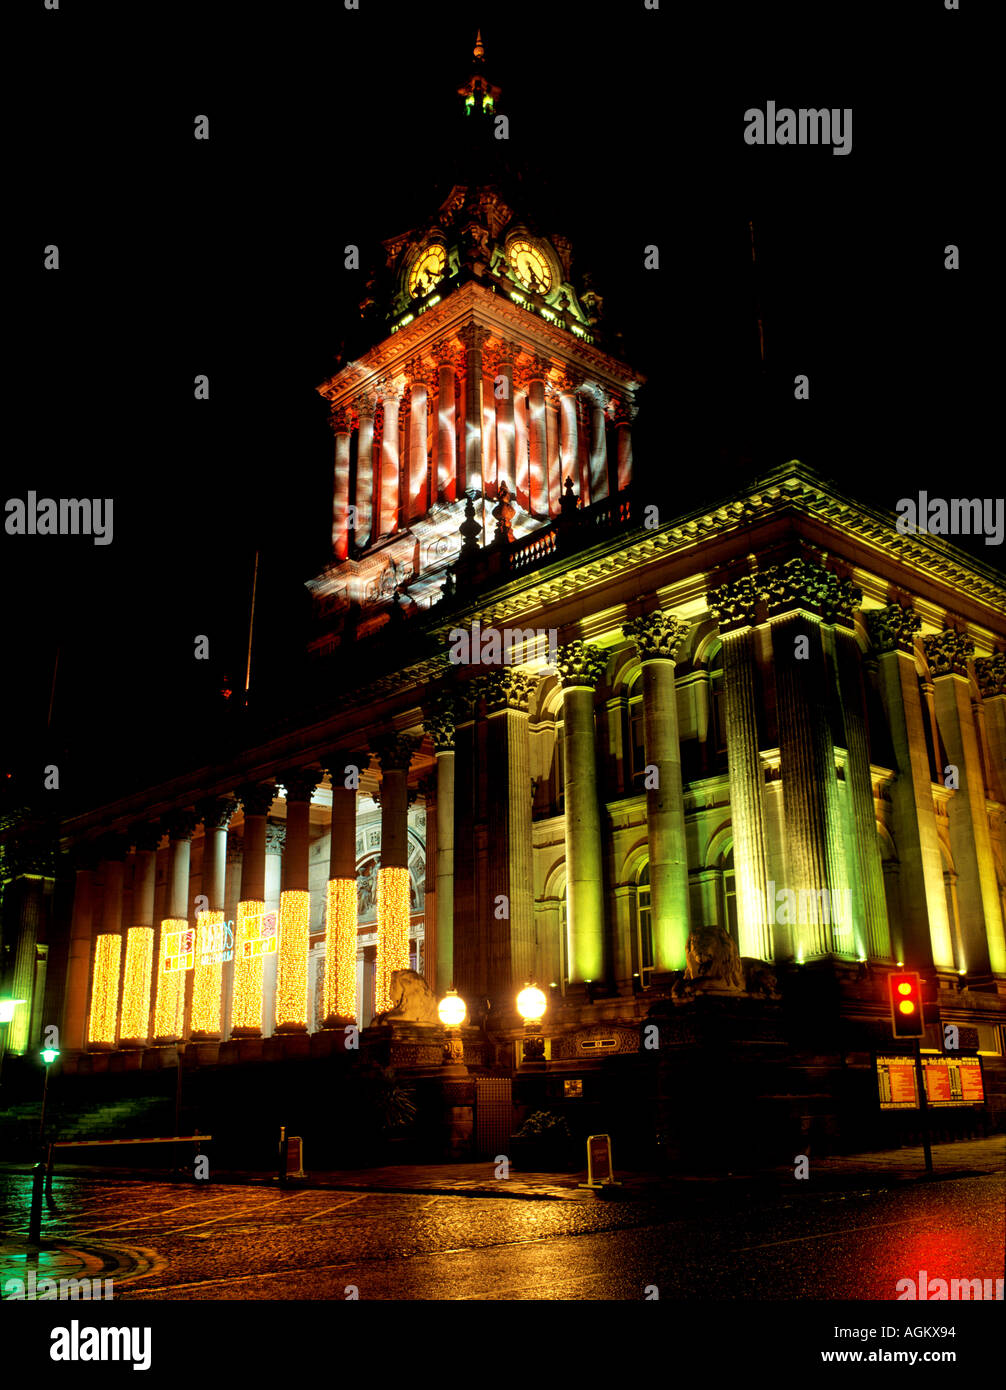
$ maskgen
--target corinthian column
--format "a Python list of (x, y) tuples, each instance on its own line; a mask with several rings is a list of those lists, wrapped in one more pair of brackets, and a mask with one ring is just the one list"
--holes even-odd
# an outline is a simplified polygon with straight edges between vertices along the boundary
[(399, 498), (399, 407), (403, 389), (403, 382), (399, 379), (385, 383), (382, 389), (384, 416), (382, 447), (380, 502), (378, 535), (387, 535), (396, 530), (399, 524), (400, 511)]
[(751, 624), (755, 623), (760, 591), (748, 576), (709, 591), (709, 609), (719, 622), (723, 659), (723, 703), (728, 762), (740, 955), (768, 961), (776, 957), (772, 928), (773, 914), (767, 901), (768, 885), (765, 850), (764, 773), (759, 751), (754, 644)]
[(631, 423), (636, 413), (636, 407), (619, 397), (615, 403), (615, 421), (617, 429), (617, 485), (619, 492), (631, 485), (633, 465), (631, 430)]
[(410, 901), (408, 859), (408, 777), (411, 758), (420, 740), (414, 735), (391, 734), (375, 741), (375, 753), (382, 770), (381, 790), (382, 834), (377, 907), (378, 922), (376, 995), (375, 1012), (382, 1013), (390, 1007), (391, 976), (394, 971), (409, 968)]
[(975, 676), (981, 696), (981, 712), (984, 717), (984, 727), (991, 771), (990, 797), (1006, 805), (1006, 654), (999, 652), (988, 658), (977, 658), (974, 663)]
[(548, 493), (548, 511), (551, 516), (558, 516), (561, 512), (562, 484), (559, 450), (559, 402), (558, 395), (552, 387), (548, 387), (546, 398), (546, 433)]
[(498, 362), (498, 372), (501, 394), (495, 396), (496, 422), (496, 433), (497, 483), (505, 480), (512, 491), (516, 486), (514, 401), (514, 362), (520, 351), (519, 345), (511, 341), (505, 341), (501, 344)]
[(436, 857), (435, 861), (436, 909), (435, 939), (436, 945), (435, 979), (430, 982), (438, 993), (443, 994), (454, 982), (453, 939), (454, 913), (454, 828), (455, 738), (455, 715), (453, 698), (446, 694), (424, 713), (424, 723), (433, 743), (436, 762)]
[(967, 666), (974, 652), (973, 640), (964, 633), (948, 630), (922, 639), (934, 685), (937, 721), (949, 761), (957, 770), (957, 788), (948, 805), (950, 839), (956, 872), (964, 959), (957, 967), (975, 975), (1006, 975), (1006, 941), (986, 804), (986, 792), (971, 703)]
[(528, 371), (529, 398), (528, 403), (528, 419), (530, 458), (529, 492), (530, 496), (529, 510), (537, 519), (548, 515), (547, 460), (547, 433), (545, 413), (545, 378), (549, 363), (543, 359), (533, 356)]
[(837, 611), (849, 612), (862, 593), (820, 566), (797, 557), (768, 568), (759, 578), (768, 596), (778, 716), (788, 890), (795, 892), (798, 905), (797, 960), (835, 953), (851, 957), (859, 953), (849, 906), (850, 896), (834, 746), (829, 718), (829, 695), (821, 620), (831, 620)]
[(565, 805), (565, 829), (567, 924), (567, 965), (570, 983), (579, 984), (600, 980), (604, 969), (604, 921), (602, 855), (597, 779), (594, 714), (594, 691), (606, 667), (604, 652), (576, 640), (558, 650), (557, 666), (563, 690)]
[(264, 956), (270, 943), (275, 944), (275, 932), (268, 936), (265, 918), (266, 874), (266, 817), (275, 795), (274, 785), (248, 785), (238, 790), (244, 813), (243, 848), (240, 897), (236, 921), (231, 1033), (232, 1038), (258, 1038), (262, 1036), (264, 985)]
[(409, 471), (407, 520), (411, 522), (425, 515), (427, 508), (428, 457), (427, 452), (429, 385), (425, 365), (420, 361), (413, 361), (409, 366), (411, 389)]
[(872, 648), (876, 656), (880, 690), (892, 738), (897, 774), (890, 789), (899, 866), (898, 875), (904, 961), (908, 968), (954, 970), (954, 954), (943, 879), (943, 864), (936, 822), (922, 708), (913, 652), (915, 635), (921, 627), (921, 618), (912, 610), (895, 603), (865, 613)]
[(310, 829), (311, 798), (321, 775), (320, 768), (296, 768), (280, 776), (286, 791), (286, 832), (282, 863), (276, 1002), (276, 1033), (306, 1033), (308, 1018), (308, 963), (311, 913), (309, 882)]
[(337, 750), (326, 761), (332, 792), (329, 878), (327, 886), (325, 975), (322, 1025), (323, 1029), (338, 1029), (355, 1022), (357, 1013), (356, 978), (357, 954), (356, 807), (360, 775), (369, 767), (370, 753), (363, 751)]
[(373, 512), (375, 497), (373, 454), (375, 400), (372, 395), (365, 395), (357, 401), (358, 422), (358, 454), (355, 499), (356, 516), (355, 545), (362, 550), (372, 540)]
[(160, 827), (141, 824), (133, 829), (133, 842), (135, 847), (131, 923), (127, 930), (125, 960), (119, 1034), (121, 1047), (144, 1047), (148, 1040), (155, 939), (154, 918), (157, 846), (160, 839)]
[(225, 921), (225, 888), (227, 853), (227, 833), (230, 819), (237, 807), (236, 800), (228, 799), (204, 801), (196, 808), (204, 826), (201, 895), (206, 904), (196, 913), (196, 956), (193, 980), (191, 1022), (191, 1038), (200, 1041), (220, 1041), (222, 1021), (222, 978), (226, 936)]
[(482, 495), (483, 489), (482, 466), (482, 349), (489, 336), (489, 331), (475, 324), (468, 324), (460, 331), (459, 336), (464, 344), (465, 356), (465, 489)]
[(685, 968), (685, 947), (689, 932), (689, 886), (675, 680), (675, 655), (688, 633), (688, 624), (667, 613), (658, 612), (631, 620), (623, 629), (625, 636), (635, 641), (641, 663), (643, 691), (644, 751), (647, 766), (646, 793), (654, 968), (659, 974)]
[(480, 682), (486, 699), (486, 761), (495, 790), (487, 806), (489, 922), (488, 992), (498, 1005), (511, 1005), (514, 994), (537, 970), (534, 912), (530, 759), (528, 711), (539, 678), (509, 667), (489, 672)]
[(63, 1016), (63, 1036), (67, 1050), (80, 1051), (85, 1047), (90, 968), (95, 859), (96, 851), (93, 845), (81, 845), (74, 850), (76, 865), (76, 878), (70, 932), (68, 970)]
[(606, 436), (606, 401), (603, 391), (595, 385), (591, 395), (592, 432), (590, 455), (590, 500), (592, 504), (607, 497), (609, 493), (608, 466)]
[(186, 985), (195, 957), (195, 933), (189, 928), (189, 881), (191, 854), (191, 839), (196, 817), (187, 811), (169, 817), (166, 827), (169, 838), (169, 851), (167, 877), (167, 914), (160, 924), (154, 1034), (154, 1042), (167, 1043), (183, 1037)]
[(580, 479), (578, 448), (576, 385), (572, 378), (566, 377), (561, 386), (559, 394), (560, 414), (560, 461), (562, 478), (571, 477), (578, 483)]
[(835, 637), (839, 684), (848, 758), (847, 769), (847, 793), (851, 798), (852, 823), (854, 834), (853, 851), (858, 888), (861, 893), (865, 936), (862, 953), (873, 960), (888, 962), (892, 959), (892, 949), (877, 828), (867, 734), (865, 701), (860, 650), (853, 629), (839, 625), (835, 629)]
[(454, 502), (456, 495), (456, 440), (455, 401), (456, 389), (455, 366), (455, 348), (448, 342), (441, 342), (434, 347), (433, 354), (438, 366), (439, 387), (437, 432), (436, 488), (438, 500), (447, 503)]
[(345, 560), (348, 555), (348, 532), (347, 519), (350, 461), (350, 417), (346, 408), (333, 409), (330, 415), (330, 424), (335, 436), (335, 459), (333, 501), (332, 546), (336, 560)]
[(103, 842), (103, 888), (101, 924), (96, 938), (88, 1032), (88, 1047), (112, 1049), (115, 1045), (119, 1006), (120, 975), (122, 960), (122, 914), (126, 843), (120, 836), (113, 836)]

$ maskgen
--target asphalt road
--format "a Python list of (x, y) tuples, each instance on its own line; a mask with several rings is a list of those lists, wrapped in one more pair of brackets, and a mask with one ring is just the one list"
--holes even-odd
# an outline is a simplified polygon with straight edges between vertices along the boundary
[[(698, 1189), (685, 1200), (581, 1201), (524, 1200), (231, 1186), (56, 1179), (60, 1213), (45, 1219), (45, 1238), (139, 1255), (141, 1274), (115, 1278), (115, 1300), (345, 1299), (378, 1300), (644, 1300), (866, 1299), (895, 1300), (900, 1278), (1002, 1278), (1006, 1238), (1006, 1175), (995, 1174), (839, 1192), (794, 1186), (767, 1194), (728, 1184)], [(28, 1178), (0, 1176), (0, 1209), (6, 1233), (25, 1234)]]

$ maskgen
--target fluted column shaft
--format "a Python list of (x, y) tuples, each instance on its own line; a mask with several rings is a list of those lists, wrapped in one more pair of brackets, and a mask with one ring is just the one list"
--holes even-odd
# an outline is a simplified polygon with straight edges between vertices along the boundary
[(348, 411), (342, 409), (332, 412), (331, 422), (335, 437), (335, 451), (332, 532), (332, 546), (335, 559), (340, 561), (347, 558), (349, 541), (348, 535), (347, 514), (349, 495), (350, 452), (350, 425)]
[(445, 502), (455, 501), (456, 495), (456, 444), (455, 397), (456, 387), (453, 355), (442, 350), (438, 354), (439, 391), (437, 433), (437, 496)]
[(576, 397), (574, 390), (568, 389), (560, 392), (560, 459), (563, 485), (567, 476), (571, 477), (575, 485), (579, 483), (577, 413)]
[(410, 521), (420, 518), (426, 513), (427, 475), (428, 470), (427, 439), (428, 397), (426, 382), (421, 377), (412, 377), (410, 428), (409, 482), (408, 517)]
[(604, 669), (605, 657), (599, 650), (576, 641), (559, 650), (558, 666), (563, 686), (564, 817), (566, 862), (567, 932), (567, 964), (570, 984), (598, 981), (604, 972), (604, 920), (602, 852), (596, 764), (596, 742), (594, 716), (594, 688)]
[(375, 406), (372, 399), (366, 397), (358, 403), (359, 422), (357, 471), (355, 496), (356, 518), (355, 541), (358, 548), (366, 546), (373, 538), (372, 534), (375, 486), (373, 452)]
[(378, 535), (388, 535), (397, 528), (399, 520), (399, 470), (400, 464), (399, 441), (399, 411), (401, 387), (396, 383), (386, 387), (383, 394), (384, 418), (382, 444), (381, 478)]
[(11, 981), (12, 997), (26, 1001), (15, 1010), (14, 1019), (5, 1027), (6, 1039), (0, 1038), (0, 1047), (19, 1055), (35, 1044), (38, 1029), (39, 1016), (45, 1000), (36, 994), (36, 982), (38, 970), (38, 942), (40, 934), (44, 936), (48, 900), (51, 896), (53, 881), (51, 874), (47, 871), (43, 873), (24, 873), (5, 889), (5, 913), (9, 927), (13, 927), (15, 945)]
[(866, 939), (863, 944), (864, 952), (871, 960), (886, 961), (892, 960), (892, 946), (886, 904), (867, 736), (864, 693), (860, 652), (854, 633), (849, 629), (840, 626), (835, 628), (835, 637), (841, 704), (845, 726), (847, 753), (847, 791), (850, 796), (858, 884), (861, 892)]
[(547, 434), (545, 412), (545, 393), (544, 374), (547, 364), (535, 358), (532, 363), (529, 374), (529, 392), (528, 415), (530, 458), (529, 490), (530, 494), (530, 510), (535, 517), (545, 517), (548, 513), (547, 461)]
[(591, 403), (592, 431), (590, 454), (590, 499), (592, 504), (609, 496), (605, 403), (602, 396), (598, 393), (593, 396)]
[[(834, 953), (856, 954), (851, 915), (846, 909), (848, 885), (834, 747), (829, 721), (821, 627), (816, 619), (800, 612), (773, 618), (771, 626), (778, 713), (787, 874), (786, 890), (795, 893), (798, 906), (797, 960)], [(807, 656), (799, 659), (797, 641), (808, 644)]]
[(557, 397), (553, 392), (546, 396), (546, 432), (548, 495), (548, 513), (552, 516), (560, 515), (561, 510), (562, 484), (559, 451), (559, 406)]
[(727, 748), (740, 954), (763, 960), (775, 959), (775, 946), (767, 898), (768, 884), (765, 851), (764, 774), (759, 748), (755, 683), (755, 657), (753, 632), (749, 627), (722, 634), (724, 718)]
[(460, 332), (465, 346), (465, 436), (464, 441), (465, 483), (466, 489), (481, 494), (483, 490), (482, 459), (482, 347), (487, 335), (486, 331), (476, 325), (470, 325)]

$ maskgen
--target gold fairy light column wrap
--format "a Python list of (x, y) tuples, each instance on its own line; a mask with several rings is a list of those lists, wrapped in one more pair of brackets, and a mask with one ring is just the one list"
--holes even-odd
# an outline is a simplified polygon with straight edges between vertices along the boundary
[(416, 735), (393, 734), (376, 741), (375, 752), (382, 769), (381, 792), (382, 825), (381, 864), (378, 875), (377, 913), (378, 927), (375, 1012), (380, 1013), (390, 1008), (391, 972), (409, 967), (409, 933), (410, 905), (408, 859), (408, 773), (412, 755), (420, 740)]
[(156, 826), (139, 826), (132, 831), (135, 848), (133, 870), (132, 925), (127, 929), (120, 1024), (120, 1045), (126, 1047), (143, 1047), (148, 1041), (155, 940), (154, 913), (157, 845), (160, 838), (160, 828)]
[(161, 924), (157, 950), (158, 970), (154, 1030), (154, 1042), (166, 1043), (180, 1039), (184, 1032), (186, 980), (195, 960), (195, 932), (189, 922), (189, 876), (191, 852), (191, 836), (195, 818), (191, 815), (180, 815), (171, 818), (168, 824), (169, 844), (168, 879), (168, 914)]
[(356, 846), (356, 802), (360, 776), (369, 767), (370, 753), (361, 751), (337, 751), (326, 760), (332, 792), (330, 860), (326, 899), (326, 951), (322, 1027), (327, 1028), (343, 1027), (356, 1020), (357, 915)]
[(281, 774), (281, 780), (286, 790), (286, 833), (282, 863), (276, 1003), (276, 1029), (278, 1033), (307, 1032), (308, 964), (310, 926), (309, 862), (311, 797), (321, 775), (319, 768), (300, 768)]
[(89, 1047), (114, 1048), (116, 1041), (119, 1000), (120, 970), (122, 959), (122, 912), (126, 843), (119, 837), (110, 837), (106, 844), (102, 866), (104, 882), (100, 931), (96, 938), (88, 1035)]
[(232, 1037), (261, 1037), (263, 1009), (263, 956), (256, 946), (261, 937), (265, 904), (266, 815), (274, 797), (274, 787), (255, 785), (241, 788), (239, 793), (244, 809), (244, 836), (240, 900), (238, 904), (235, 932), (232, 1014)]
[(233, 799), (205, 801), (197, 808), (204, 828), (201, 894), (207, 905), (196, 914), (196, 949), (192, 991), (191, 1036), (196, 1041), (217, 1041), (221, 1035), (222, 970), (225, 947), (225, 914), (224, 910), (228, 824), (237, 804)]

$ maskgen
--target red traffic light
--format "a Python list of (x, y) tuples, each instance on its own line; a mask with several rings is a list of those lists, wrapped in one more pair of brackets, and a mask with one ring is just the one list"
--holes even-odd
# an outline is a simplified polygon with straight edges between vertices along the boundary
[(924, 1014), (919, 973), (901, 971), (888, 976), (889, 997), (891, 1006), (892, 1032), (895, 1038), (918, 1038), (924, 1035)]

